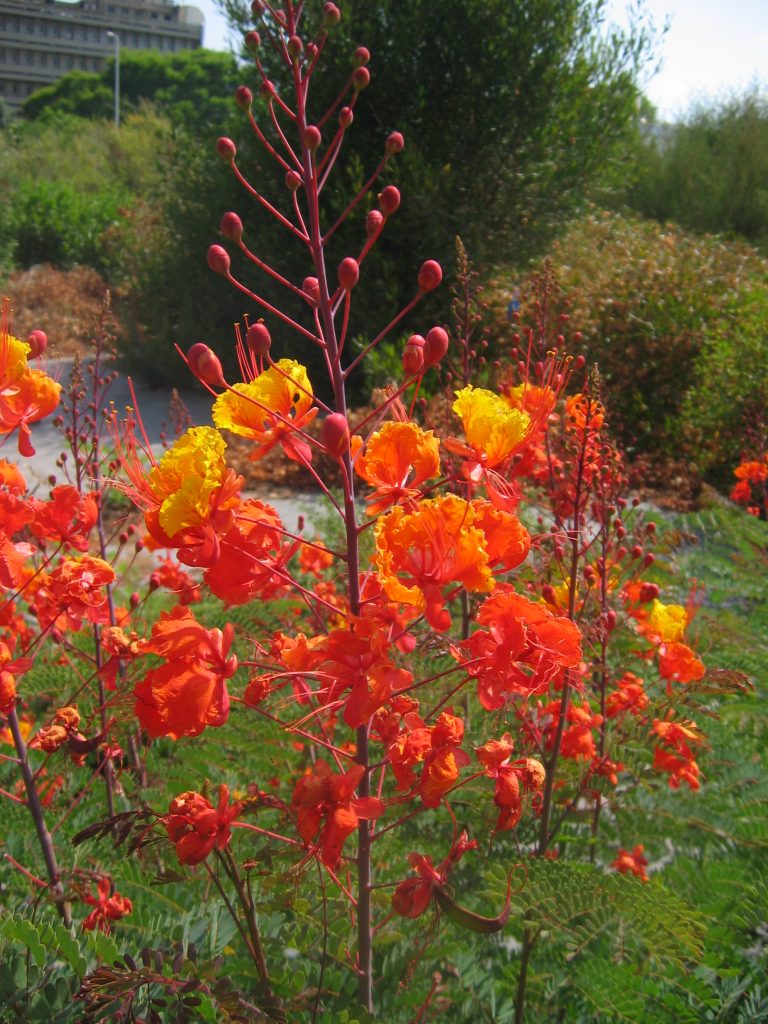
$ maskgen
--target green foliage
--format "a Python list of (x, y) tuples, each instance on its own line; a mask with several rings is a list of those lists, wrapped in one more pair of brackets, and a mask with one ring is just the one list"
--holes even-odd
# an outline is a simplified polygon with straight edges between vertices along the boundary
[(672, 125), (651, 125), (643, 135), (636, 153), (636, 179), (626, 193), (626, 202), (641, 214), (663, 222), (671, 220), (693, 231), (719, 233), (741, 237), (765, 251), (768, 243), (768, 101), (764, 93), (754, 86), (750, 91), (721, 101), (696, 105), (681, 123)]
[[(168, 54), (151, 51), (122, 50), (120, 61), (120, 92), (121, 114), (140, 108), (142, 102), (151, 101), (160, 110), (174, 120), (175, 124), (188, 130), (198, 130), (207, 125), (214, 125), (223, 119), (228, 108), (230, 95), (237, 84), (236, 62), (230, 54), (204, 50), (184, 51)], [(23, 106), (23, 114), (28, 120), (45, 119), (59, 115), (73, 115), (83, 118), (110, 118), (114, 109), (114, 60), (108, 60), (100, 73), (70, 72), (51, 85), (38, 90), (26, 99)]]
[[(720, 403), (696, 419), (688, 419), (693, 407), (720, 386), (719, 371), (724, 359), (762, 351), (761, 327), (765, 298), (764, 286), (768, 263), (751, 247), (686, 233), (670, 225), (664, 227), (613, 214), (595, 212), (574, 222), (552, 249), (552, 265), (557, 283), (563, 290), (573, 325), (584, 334), (583, 347), (587, 358), (598, 365), (613, 428), (628, 451), (659, 452), (696, 459), (702, 428), (720, 435), (730, 433), (743, 407), (735, 389), (752, 377), (743, 399), (754, 394), (761, 375), (753, 372), (761, 363), (747, 363), (734, 372)], [(743, 319), (753, 325), (742, 349), (736, 339)], [(728, 351), (717, 356), (718, 340), (729, 337)], [(712, 452), (704, 456), (703, 465), (712, 464)]]

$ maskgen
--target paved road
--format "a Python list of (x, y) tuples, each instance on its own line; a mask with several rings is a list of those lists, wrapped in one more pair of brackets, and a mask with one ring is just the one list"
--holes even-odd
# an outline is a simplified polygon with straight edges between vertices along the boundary
[[(66, 446), (62, 434), (53, 424), (54, 415), (46, 420), (32, 425), (32, 442), (37, 454), (27, 460), (18, 455), (16, 434), (12, 435), (0, 448), (0, 457), (18, 463), (31, 489), (37, 485), (46, 486), (50, 475), (56, 475), (58, 482), (64, 482), (62, 471), (55, 463)], [(138, 401), (138, 407), (154, 452), (158, 455), (163, 451), (161, 436), (164, 432), (172, 439), (173, 433), (169, 418), (171, 389), (151, 389), (140, 380), (134, 377), (133, 381)], [(282, 498), (273, 497), (268, 488), (265, 493), (255, 495), (275, 506), (287, 528), (292, 530), (300, 513), (311, 516), (312, 502), (317, 508), (317, 497), (311, 495)], [(190, 389), (176, 389), (195, 425), (211, 424), (211, 398), (206, 392)], [(120, 414), (132, 402), (127, 377), (118, 375), (101, 405), (108, 407), (111, 402)], [(73, 363), (71, 359), (48, 360), (46, 371), (61, 383), (64, 391), (69, 381)]]

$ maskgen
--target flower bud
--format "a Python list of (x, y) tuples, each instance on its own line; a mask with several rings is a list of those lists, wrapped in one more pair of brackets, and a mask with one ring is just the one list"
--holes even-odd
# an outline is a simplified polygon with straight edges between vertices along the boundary
[(311, 152), (315, 152), (319, 147), (322, 140), (322, 136), (319, 128), (314, 125), (310, 125), (305, 129), (304, 136), (304, 142), (307, 148)]
[(425, 340), (424, 355), (424, 365), (426, 369), (437, 365), (445, 355), (447, 351), (449, 343), (449, 337), (446, 331), (442, 327), (436, 326), (431, 329), (428, 333)]
[(227, 276), (230, 270), (230, 257), (226, 250), (220, 245), (211, 245), (208, 250), (207, 257), (207, 261), (210, 268), (215, 272)]
[(323, 22), (326, 27), (332, 27), (338, 23), (341, 17), (341, 13), (340, 10), (336, 4), (331, 2), (326, 2), (323, 6)]
[(221, 137), (217, 140), (216, 147), (218, 155), (226, 162), (233, 162), (237, 153), (237, 147), (233, 141), (227, 137)]
[(338, 279), (341, 286), (345, 291), (350, 291), (355, 287), (358, 282), (359, 276), (359, 265), (356, 259), (347, 256), (340, 264), (338, 270)]
[(260, 34), (256, 31), (249, 31), (244, 38), (244, 42), (246, 49), (253, 53), (257, 52), (261, 45), (261, 39)]
[(309, 43), (306, 47), (305, 51), (306, 61), (310, 64), (314, 61), (318, 54), (318, 48), (315, 43)]
[(266, 326), (263, 322), (259, 322), (249, 327), (246, 334), (246, 344), (253, 355), (257, 357), (266, 357), (270, 350), (272, 341), (270, 333)]
[(370, 81), (370, 73), (366, 67), (362, 66), (355, 69), (352, 75), (352, 83), (356, 91), (361, 91), (369, 85)]
[(606, 614), (605, 619), (606, 631), (611, 632), (615, 629), (617, 622), (617, 614), (615, 610), (609, 609)]
[(370, 52), (366, 47), (360, 46), (354, 51), (353, 60), (355, 66), (362, 66), (366, 64), (370, 61)]
[(442, 270), (440, 265), (437, 261), (429, 260), (423, 263), (418, 275), (417, 281), (419, 289), (423, 292), (428, 292), (433, 290), (438, 287), (442, 279)]
[(371, 210), (367, 216), (366, 221), (366, 231), (368, 236), (375, 236), (380, 230), (384, 219), (382, 213), (378, 210)]
[(660, 589), (657, 584), (645, 582), (641, 584), (639, 595), (639, 599), (641, 603), (648, 603), (659, 597)]
[(134, 592), (130, 594), (129, 602), (131, 608), (135, 608), (141, 603), (141, 598), (138, 592)]
[(635, 560), (643, 556), (643, 548), (639, 545), (634, 545), (631, 550), (630, 554), (632, 559)]
[(328, 454), (338, 459), (350, 448), (350, 431), (347, 419), (342, 413), (334, 413), (327, 416), (323, 423), (321, 434), (321, 441)]
[(240, 242), (243, 232), (243, 226), (240, 218), (235, 212), (228, 212), (223, 215), (220, 227), (221, 234), (225, 237), (236, 242)]
[(385, 216), (389, 216), (397, 210), (400, 204), (400, 192), (398, 188), (394, 186), (386, 186), (379, 195), (379, 201), (381, 210)]
[(304, 279), (302, 286), (302, 291), (315, 302), (319, 302), (320, 297), (319, 282), (317, 278), (309, 276)]
[(269, 80), (263, 80), (259, 87), (259, 93), (261, 97), (268, 100), (275, 95), (276, 91), (274, 84)]
[(154, 572), (150, 575), (148, 583), (150, 591), (154, 591), (160, 588), (161, 584), (161, 579), (159, 573)]
[(263, 0), (252, 0), (251, 5), (251, 11), (254, 17), (259, 17), (264, 13), (265, 7)]
[(419, 335), (415, 334), (408, 338), (405, 348), (402, 355), (402, 363), (404, 371), (411, 375), (420, 373), (424, 366), (424, 359), (425, 339)]
[(339, 123), (342, 128), (346, 129), (352, 124), (354, 117), (352, 109), (345, 105), (339, 112)]
[(302, 181), (301, 177), (295, 170), (289, 170), (285, 176), (285, 182), (286, 186), (290, 191), (295, 192), (301, 187)]
[(584, 355), (578, 355), (574, 361), (573, 366), (574, 370), (578, 371), (584, 368), (586, 361)]
[(244, 85), (240, 85), (235, 92), (235, 100), (238, 106), (246, 110), (251, 110), (253, 99), (253, 95), (250, 89)]
[(205, 344), (200, 342), (191, 346), (187, 354), (188, 364), (193, 374), (201, 381), (209, 386), (226, 386), (220, 361), (214, 352)]
[(301, 55), (303, 51), (303, 43), (300, 37), (294, 34), (289, 39), (286, 45), (287, 51), (289, 55), (293, 60), (297, 60)]
[(654, 554), (649, 552), (645, 555), (642, 563), (644, 567), (650, 567), (655, 562), (655, 558)]
[(47, 348), (48, 342), (46, 333), (40, 329), (35, 329), (27, 336), (27, 342), (30, 346), (30, 358), (37, 358), (43, 354)]
[(399, 132), (392, 132), (388, 137), (385, 144), (385, 150), (388, 155), (394, 155), (400, 153), (404, 147), (404, 136)]

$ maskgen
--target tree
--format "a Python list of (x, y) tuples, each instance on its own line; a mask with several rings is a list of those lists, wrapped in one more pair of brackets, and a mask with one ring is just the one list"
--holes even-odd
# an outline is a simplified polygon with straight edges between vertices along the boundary
[[(229, 98), (239, 79), (236, 60), (231, 55), (207, 50), (186, 51), (170, 54), (147, 51), (122, 50), (120, 62), (121, 103), (126, 110), (136, 109), (145, 101), (151, 101), (179, 125), (195, 131), (206, 125), (214, 125), (223, 120), (229, 108)], [(109, 59), (99, 74), (72, 71), (53, 84), (31, 94), (23, 104), (23, 116), (30, 120), (62, 113), (88, 118), (107, 118), (112, 116), (114, 100), (114, 60)]]

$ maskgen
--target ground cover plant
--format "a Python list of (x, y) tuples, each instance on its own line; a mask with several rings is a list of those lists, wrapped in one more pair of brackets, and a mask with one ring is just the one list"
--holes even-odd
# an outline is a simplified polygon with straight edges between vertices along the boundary
[[(262, 79), (260, 102), (241, 86), (236, 101), (278, 173), (252, 181), (231, 138), (218, 139), (218, 154), (244, 189), (304, 251), (308, 273), (300, 282), (285, 278), (251, 244), (246, 220), (230, 210), (208, 252), (208, 266), (243, 294), (252, 311), (234, 332), (239, 381), (224, 372), (218, 354), (201, 342), (179, 353), (211, 395), (214, 426), (190, 427), (177, 409), (177, 435), (161, 455), (144, 438), (139, 410), (114, 411), (105, 424), (95, 415), (110, 384), (112, 346), (107, 308), (95, 332), (93, 360), (79, 368), (65, 393), (44, 370), (46, 335), (14, 336), (6, 307), (0, 336), (0, 425), (25, 459), (34, 455), (34, 423), (56, 412), (68, 448), (45, 496), (29, 493), (20, 466), (3, 461), (1, 782), (9, 826), (5, 835), (0, 991), (7, 1020), (764, 1020), (765, 886), (754, 876), (765, 848), (762, 721), (749, 677), (764, 666), (765, 598), (750, 568), (765, 555), (765, 527), (756, 517), (714, 511), (664, 537), (656, 517), (628, 494), (623, 457), (609, 435), (596, 368), (568, 354), (570, 319), (553, 308), (552, 277), (539, 275), (525, 316), (493, 362), (477, 315), (478, 287), (462, 247), (451, 322), (400, 339), (399, 375), (353, 420), (348, 384), (383, 341), (443, 283), (441, 264), (414, 254), (413, 299), (353, 347), (348, 324), (359, 278), (366, 273), (382, 232), (396, 231), (401, 192), (386, 181), (407, 140), (395, 130), (384, 140), (340, 216), (324, 219), (325, 195), (361, 93), (370, 84), (369, 53), (362, 45), (325, 110), (312, 107), (314, 82), (343, 12), (334, 4), (253, 4), (258, 26), (245, 38)], [(301, 466), (328, 515), (293, 529), (226, 464), (227, 436), (247, 438), (255, 460), (275, 451)], [(691, 544), (721, 518), (739, 542), (707, 566), (714, 579), (705, 591), (673, 559), (697, 557)], [(142, 514), (141, 527), (107, 518), (108, 494), (131, 498)], [(738, 641), (739, 613), (753, 614), (762, 640), (747, 655)], [(354, 249), (337, 244), (343, 220), (358, 209), (366, 214)], [(324, 381), (291, 356), (294, 337), (315, 350)], [(708, 601), (723, 636), (726, 658), (705, 647)], [(277, 91), (260, 58), (283, 61), (294, 88)], [(285, 309), (264, 298), (268, 278), (292, 301)]]

